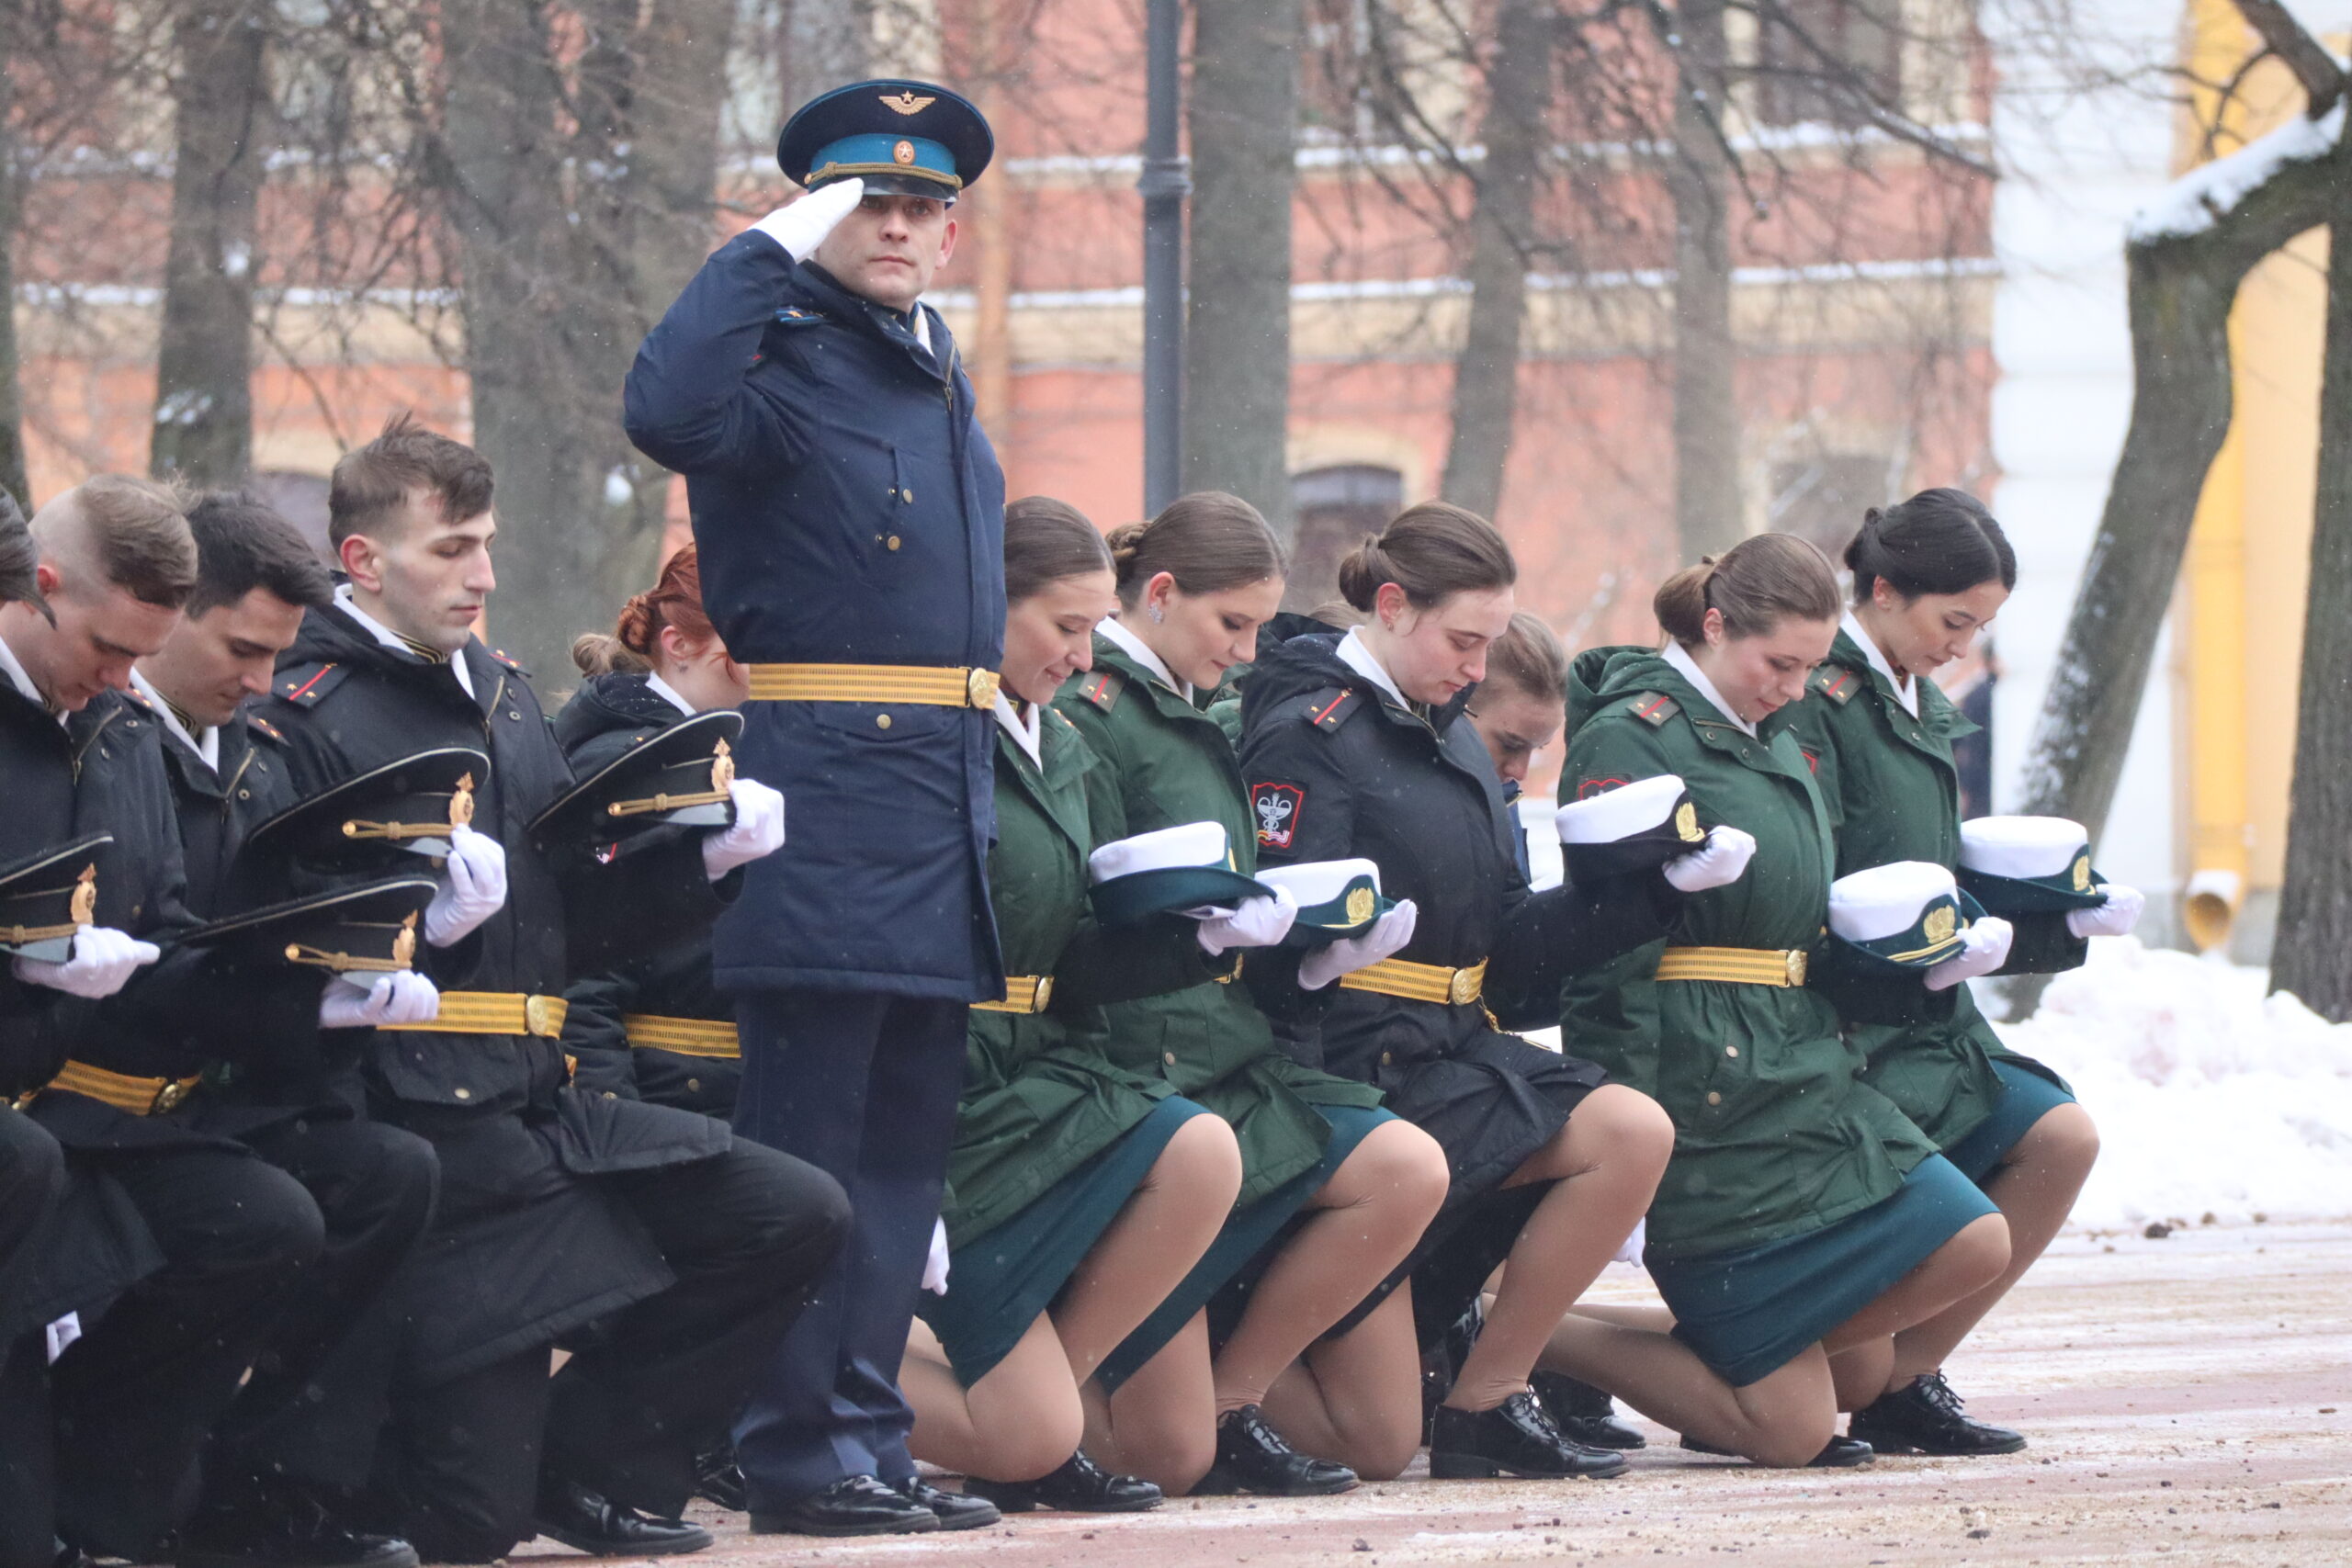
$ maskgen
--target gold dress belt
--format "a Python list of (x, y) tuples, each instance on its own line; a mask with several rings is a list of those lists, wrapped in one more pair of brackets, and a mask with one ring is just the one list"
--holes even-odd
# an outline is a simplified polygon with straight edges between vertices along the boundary
[(848, 664), (795, 664), (754, 663), (747, 665), (751, 701), (810, 701), (936, 705), (986, 710), (992, 707), (1000, 687), (997, 671), (974, 668)]
[(1804, 950), (1769, 950), (1721, 947), (1668, 947), (1663, 953), (1655, 977), (1661, 981), (1707, 981), (1757, 985), (1784, 988), (1804, 987), (1807, 976), (1807, 955)]
[(180, 1105), (200, 1081), (200, 1076), (176, 1079), (127, 1075), (70, 1059), (43, 1089), (70, 1091), (101, 1102), (130, 1114), (142, 1117), (167, 1113)]
[(713, 1059), (740, 1059), (741, 1054), (737, 1025), (723, 1021), (658, 1015), (624, 1014), (621, 1021), (629, 1046), (640, 1049), (649, 1048)]
[(563, 998), (514, 993), (442, 991), (436, 1018), (424, 1022), (378, 1025), (387, 1031), (514, 1035), (526, 1034), (552, 1039), (560, 1037), (570, 1005)]
[(1002, 1001), (983, 1001), (971, 1004), (973, 1010), (1019, 1014), (1035, 1014), (1044, 1012), (1049, 1005), (1053, 985), (1052, 976), (1007, 976), (1005, 982), (1007, 996)]
[(1342, 988), (1371, 992), (1397, 998), (1441, 1004), (1464, 1005), (1479, 1001), (1483, 992), (1483, 978), (1489, 961), (1483, 959), (1474, 965), (1458, 969), (1391, 958), (1340, 976), (1338, 983)]

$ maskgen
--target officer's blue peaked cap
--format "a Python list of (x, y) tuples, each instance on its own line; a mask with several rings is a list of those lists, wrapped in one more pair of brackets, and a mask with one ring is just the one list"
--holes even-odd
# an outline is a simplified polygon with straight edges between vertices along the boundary
[(912, 79), (876, 79), (852, 84), (820, 96), (796, 112), (781, 132), (776, 157), (784, 175), (807, 189), (851, 177), (863, 178), (869, 192), (927, 196), (951, 201), (986, 169), (994, 152), (993, 135), (984, 117), (969, 101), (943, 86)]

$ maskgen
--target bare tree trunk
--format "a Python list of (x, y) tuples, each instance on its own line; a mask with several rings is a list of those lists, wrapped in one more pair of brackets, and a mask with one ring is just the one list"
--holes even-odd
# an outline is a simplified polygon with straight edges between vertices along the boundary
[(816, 95), (868, 76), (871, 72), (876, 0), (786, 0), (785, 55), (786, 105), (787, 112)]
[(2287, 854), (2270, 977), (2273, 989), (2290, 991), (2332, 1022), (2352, 1021), (2352, 152), (2338, 147), (2335, 165), (2315, 512), (2311, 550)]
[(1551, 42), (1554, 9), (1547, 0), (1501, 0), (1487, 81), (1488, 100), (1481, 132), (1485, 153), (1473, 224), (1473, 248), (1468, 271), (1472, 292), (1464, 344), (1456, 363), (1450, 440), (1442, 489), (1444, 499), (1491, 519), (1498, 510), (1514, 428), (1518, 370), (1539, 171), (1547, 132), (1553, 71)]
[(1298, 68), (1302, 29), (1302, 0), (1197, 0), (1189, 113), (1194, 194), (1191, 206), (1189, 300), (1186, 321), (1182, 482), (1184, 490), (1227, 490), (1255, 504), (1287, 542), (1294, 529), (1286, 448), (1290, 363), (1291, 248)]
[(1725, 0), (1683, 0), (1678, 9), (1677, 89), (1667, 182), (1675, 217), (1673, 431), (1676, 521), (1681, 558), (1685, 562), (1730, 548), (1746, 532), (1738, 486), (1740, 423), (1736, 397), (1736, 348), (1732, 327), (1732, 274), (1728, 216), (1735, 170), (1722, 139), (1726, 73)]
[(271, 105), (264, 59), (272, 8), (257, 0), (186, 0), (175, 24), (175, 161), (159, 348), (156, 409), (151, 445), (151, 471), (160, 477), (177, 474), (203, 486), (226, 485), (243, 479), (250, 468), (252, 435), (253, 292), (257, 204), (268, 149)]
[(6, 55), (15, 39), (0, 34), (0, 487), (15, 497), (28, 516), (35, 508), (27, 473), (22, 434), (22, 409), (19, 389), (19, 354), (14, 317), (15, 286), (14, 252), (18, 222), (18, 209), (14, 169), (14, 144), (7, 130), (11, 98)]

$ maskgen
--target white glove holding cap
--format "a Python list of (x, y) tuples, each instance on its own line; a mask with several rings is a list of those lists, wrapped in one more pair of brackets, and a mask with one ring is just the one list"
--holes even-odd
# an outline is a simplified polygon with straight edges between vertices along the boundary
[(22, 957), (15, 959), (14, 973), (22, 982), (56, 989), (83, 999), (98, 1000), (118, 992), (139, 967), (157, 962), (160, 947), (112, 928), (84, 926), (74, 934), (70, 957), (62, 963)]
[(947, 1237), (943, 1220), (936, 1220), (921, 1282), (922, 1289), (934, 1294), (943, 1296), (947, 1293), (950, 1264)]
[(797, 262), (808, 259), (843, 218), (858, 207), (864, 197), (864, 180), (854, 177), (822, 186), (758, 220), (752, 228), (775, 241)]
[(504, 851), (497, 840), (469, 827), (456, 827), (450, 833), (450, 853), (445, 861), (446, 879), (424, 912), (423, 929), (427, 942), (445, 949), (462, 940), (501, 908), (508, 896)]
[(1677, 890), (1688, 894), (1731, 885), (1743, 875), (1757, 849), (1757, 840), (1747, 831), (1725, 824), (1712, 827), (1702, 846), (1667, 863), (1662, 869), (1665, 877)]
[(1996, 972), (2007, 960), (2014, 934), (2012, 924), (2002, 918), (1986, 916), (1976, 920), (1962, 934), (1962, 953), (1928, 968), (1924, 983), (1928, 991), (1942, 991), (1967, 980)]
[(2123, 885), (2099, 884), (2098, 890), (2106, 896), (2105, 903), (2067, 911), (2067, 925), (2071, 934), (2080, 941), (2095, 936), (2120, 936), (2131, 933), (2143, 911), (2145, 899), (2141, 890)]
[(1298, 984), (1303, 990), (1320, 990), (1342, 976), (1363, 969), (1394, 955), (1410, 942), (1417, 923), (1417, 905), (1406, 898), (1380, 917), (1371, 930), (1361, 935), (1334, 942), (1309, 953), (1299, 964)]
[(776, 789), (754, 780), (737, 778), (729, 785), (736, 818), (728, 828), (708, 832), (702, 841), (703, 860), (708, 880), (716, 882), (738, 867), (775, 852), (786, 842), (785, 798)]
[(1200, 919), (1195, 936), (1204, 952), (1216, 957), (1229, 949), (1270, 947), (1280, 943), (1291, 930), (1299, 909), (1295, 898), (1288, 888), (1276, 886), (1271, 896), (1247, 898), (1234, 910)]
[(437, 1016), (438, 990), (429, 978), (411, 969), (372, 976), (337, 976), (329, 982), (320, 1000), (319, 1021), (322, 1028), (366, 1028), (430, 1022)]

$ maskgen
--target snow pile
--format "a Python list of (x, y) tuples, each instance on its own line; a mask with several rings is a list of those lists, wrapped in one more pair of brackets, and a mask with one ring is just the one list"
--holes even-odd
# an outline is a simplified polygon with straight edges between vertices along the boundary
[(2047, 1063), (2065, 1077), (2102, 1132), (2102, 1155), (2074, 1213), (2075, 1225), (2098, 1230), (2212, 1214), (2222, 1220), (2352, 1217), (2352, 1025), (2332, 1026), (2290, 995), (2265, 996), (2266, 971), (2143, 946), (2126, 938), (2094, 940), (2087, 965), (2055, 978), (2030, 1021), (1996, 1026), (2012, 1048)]
[(2136, 245), (2200, 234), (2289, 164), (2315, 161), (2327, 155), (2343, 131), (2346, 108), (2341, 100), (2317, 119), (2300, 115), (2229, 155), (2200, 164), (2175, 179), (2145, 208), (2134, 215), (2128, 228), (2129, 242)]

